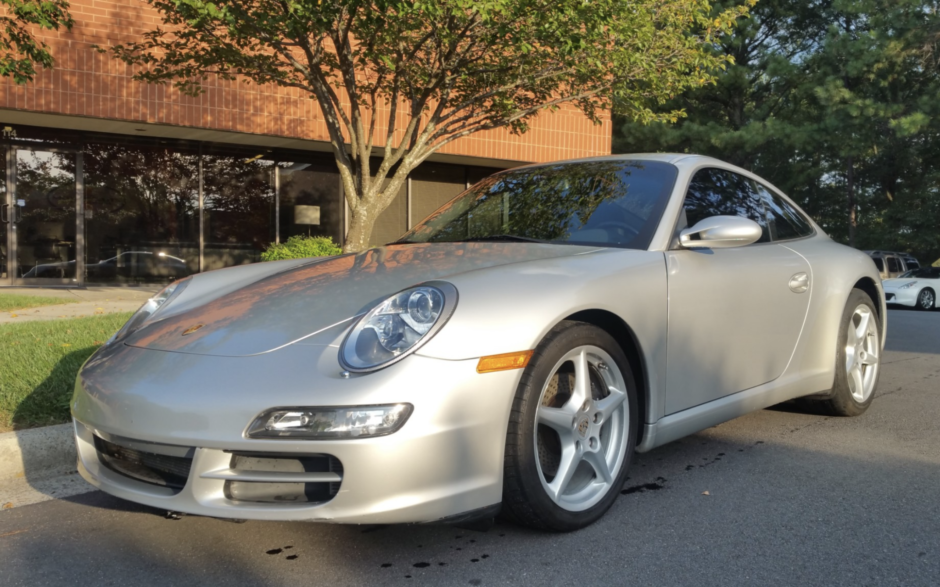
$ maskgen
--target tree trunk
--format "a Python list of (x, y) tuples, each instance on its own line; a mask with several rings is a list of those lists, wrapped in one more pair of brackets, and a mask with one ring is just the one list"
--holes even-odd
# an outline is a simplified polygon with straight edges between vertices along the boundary
[(358, 213), (350, 210), (350, 218), (348, 230), (343, 247), (343, 253), (354, 253), (362, 251), (368, 248), (376, 217), (371, 210), (368, 210), (369, 206), (360, 205)]
[(854, 160), (852, 156), (846, 158), (846, 191), (848, 211), (848, 226), (849, 246), (855, 247), (857, 221), (856, 212), (856, 201), (854, 187)]

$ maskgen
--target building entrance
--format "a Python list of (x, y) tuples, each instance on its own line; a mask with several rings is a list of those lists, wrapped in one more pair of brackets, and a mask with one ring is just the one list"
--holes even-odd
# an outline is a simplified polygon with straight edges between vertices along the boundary
[(0, 285), (75, 285), (81, 282), (84, 269), (75, 262), (82, 252), (80, 217), (80, 154), (73, 151), (53, 148), (11, 146), (5, 149), (0, 206)]

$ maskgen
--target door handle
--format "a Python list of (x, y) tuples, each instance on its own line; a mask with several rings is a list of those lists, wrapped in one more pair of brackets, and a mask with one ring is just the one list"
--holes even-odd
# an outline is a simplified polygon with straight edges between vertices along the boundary
[(9, 223), (10, 221), (6, 212), (9, 207), (9, 204), (3, 204), (0, 208), (0, 222)]
[(809, 287), (809, 276), (805, 273), (799, 273), (792, 276), (788, 284), (790, 289), (795, 293), (805, 293)]

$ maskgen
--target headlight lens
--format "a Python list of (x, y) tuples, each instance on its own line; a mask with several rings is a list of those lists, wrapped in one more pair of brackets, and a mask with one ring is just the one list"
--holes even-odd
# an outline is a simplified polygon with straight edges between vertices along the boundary
[(138, 330), (156, 314), (159, 309), (167, 306), (171, 300), (179, 296), (191, 281), (191, 277), (171, 283), (146, 302), (142, 306), (115, 335), (111, 337), (106, 344), (110, 344), (123, 339)]
[(898, 289), (908, 289), (916, 285), (917, 281), (913, 281), (908, 283), (907, 283), (898, 287)]
[(400, 292), (385, 300), (362, 317), (349, 333), (340, 350), (340, 361), (343, 368), (355, 372), (373, 371), (402, 359), (430, 339), (452, 314), (457, 300), (456, 288), (446, 283), (436, 283), (432, 285), (423, 285)]
[(282, 438), (321, 439), (335, 439), (364, 438), (382, 436), (394, 433), (402, 427), (414, 410), (411, 404), (403, 403), (390, 405), (319, 408), (281, 408), (269, 410), (258, 416), (248, 429), (247, 434), (248, 438), (259, 438), (276, 439)]

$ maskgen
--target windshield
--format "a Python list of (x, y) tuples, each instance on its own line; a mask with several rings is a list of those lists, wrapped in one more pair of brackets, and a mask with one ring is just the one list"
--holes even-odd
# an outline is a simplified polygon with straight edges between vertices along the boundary
[(473, 240), (514, 240), (646, 249), (659, 222), (677, 176), (677, 169), (671, 164), (653, 161), (608, 160), (557, 164), (519, 169), (490, 176), (461, 194), (413, 228), (399, 242), (455, 242)]
[(940, 267), (923, 267), (906, 272), (899, 277), (902, 278), (911, 278), (934, 279), (940, 278)]

